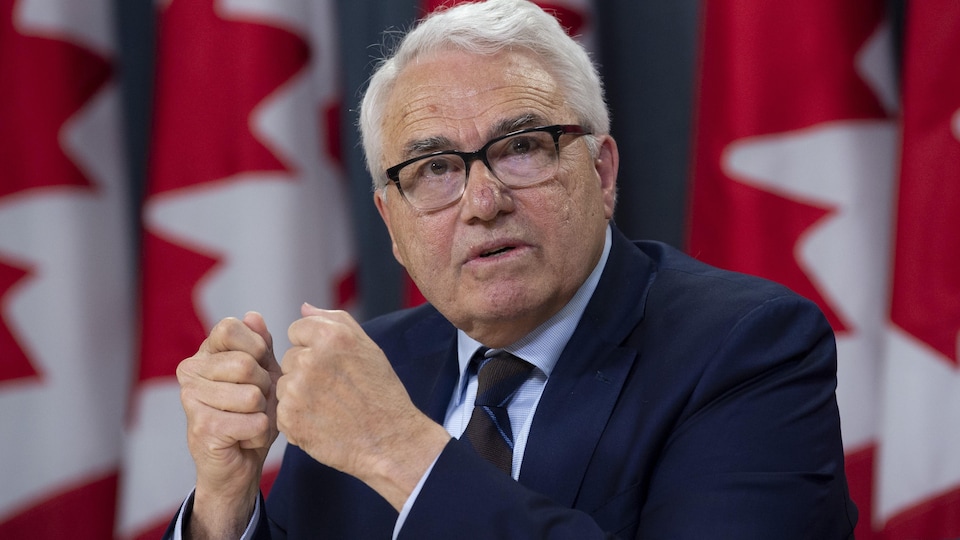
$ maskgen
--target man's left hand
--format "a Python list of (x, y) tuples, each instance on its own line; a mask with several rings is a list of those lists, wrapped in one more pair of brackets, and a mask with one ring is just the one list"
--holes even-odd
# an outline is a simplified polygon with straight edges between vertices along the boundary
[(416, 408), (383, 352), (365, 333), (357, 322), (347, 312), (322, 310), (304, 303), (301, 309), (302, 318), (290, 325), (288, 333), (292, 346), (284, 356), (281, 365), (283, 375), (277, 383), (277, 425), (291, 443), (298, 446), (319, 462), (356, 477), (378, 492), (397, 509), (401, 508), (423, 474), (451, 438), (447, 431)]

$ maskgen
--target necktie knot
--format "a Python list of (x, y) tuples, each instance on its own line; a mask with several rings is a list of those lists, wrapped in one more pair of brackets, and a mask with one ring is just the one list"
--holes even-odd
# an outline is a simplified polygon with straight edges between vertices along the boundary
[(527, 362), (507, 352), (504, 351), (492, 357), (479, 359), (478, 380), (478, 387), (475, 405), (482, 406), (505, 407), (516, 391), (528, 377), (533, 366)]

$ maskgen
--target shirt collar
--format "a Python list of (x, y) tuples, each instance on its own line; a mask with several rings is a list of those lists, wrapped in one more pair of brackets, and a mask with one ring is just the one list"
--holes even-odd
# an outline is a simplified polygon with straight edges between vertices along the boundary
[[(548, 378), (560, 355), (576, 328), (589, 301), (595, 290), (607, 261), (612, 241), (611, 227), (607, 226), (603, 250), (599, 261), (591, 273), (572, 298), (561, 310), (530, 333), (519, 340), (503, 349), (531, 363)], [(458, 329), (458, 356), (460, 376), (457, 393), (461, 392), (465, 385), (467, 369), (473, 355), (482, 344)]]

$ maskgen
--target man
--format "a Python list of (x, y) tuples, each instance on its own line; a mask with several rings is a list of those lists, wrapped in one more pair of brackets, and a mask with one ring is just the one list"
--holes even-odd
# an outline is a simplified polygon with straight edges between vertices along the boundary
[[(218, 323), (195, 356), (181, 363), (178, 372), (189, 429), (188, 444), (197, 466), (197, 486), (171, 530), (206, 537), (377, 538), (850, 538), (857, 515), (846, 489), (835, 388), (836, 355), (832, 332), (813, 304), (772, 283), (707, 267), (660, 243), (628, 241), (612, 226), (618, 159), (598, 76), (587, 55), (550, 16), (524, 0), (492, 0), (455, 7), (430, 17), (408, 34), (393, 57), (380, 65), (362, 102), (361, 126), (377, 207), (392, 237), (393, 251), (430, 303), (360, 324), (344, 313), (302, 306), (302, 317), (287, 330), (292, 346), (278, 366), (265, 322), (256, 313)], [(257, 497), (263, 460), (279, 429), (291, 443), (267, 503)], [(519, 387), (495, 379), (494, 371), (510, 374)]]

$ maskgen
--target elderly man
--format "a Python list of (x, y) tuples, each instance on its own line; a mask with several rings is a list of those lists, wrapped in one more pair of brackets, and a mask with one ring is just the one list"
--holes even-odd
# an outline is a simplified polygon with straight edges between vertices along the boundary
[[(171, 534), (205, 537), (380, 538), (842, 538), (851, 537), (857, 514), (846, 490), (835, 387), (836, 352), (832, 333), (816, 306), (775, 284), (705, 266), (660, 243), (627, 241), (612, 224), (619, 157), (596, 71), (586, 54), (549, 15), (524, 0), (491, 0), (434, 13), (406, 36), (393, 56), (378, 67), (362, 103), (361, 128), (378, 209), (391, 235), (394, 252), (430, 303), (359, 324), (346, 314), (306, 306), (287, 332), (293, 346), (277, 364), (266, 324), (256, 313), (218, 323), (196, 355), (182, 362), (178, 371), (197, 476), (196, 488), (171, 528)], [(257, 496), (263, 460), (279, 429), (291, 443), (268, 501)]]

